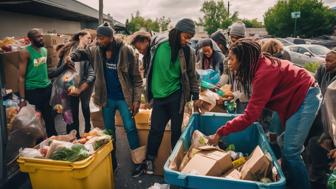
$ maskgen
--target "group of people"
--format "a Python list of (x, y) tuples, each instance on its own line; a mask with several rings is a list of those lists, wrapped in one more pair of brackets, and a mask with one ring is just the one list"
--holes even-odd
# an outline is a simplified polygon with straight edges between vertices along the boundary
[[(296, 66), (290, 62), (290, 58), (280, 42), (274, 39), (259, 42), (245, 37), (245, 25), (240, 22), (234, 23), (227, 34), (220, 30), (210, 35), (210, 37), (199, 41), (195, 50), (188, 44), (195, 34), (195, 24), (191, 19), (185, 18), (178, 21), (173, 29), (166, 34), (153, 36), (149, 33), (141, 31), (134, 33), (129, 44), (115, 36), (112, 28), (106, 23), (99, 26), (96, 31), (98, 36), (93, 44), (90, 32), (82, 31), (74, 35), (70, 43), (59, 47), (59, 63), (56, 69), (47, 69), (47, 53), (43, 43), (43, 36), (39, 30), (33, 29), (28, 32), (28, 37), (32, 44), (20, 53), (21, 61), (19, 68), (19, 83), (20, 105), (24, 106), (27, 101), (35, 106), (41, 112), (46, 124), (46, 128), (48, 136), (56, 135), (52, 108), (49, 104), (52, 84), (51, 79), (58, 76), (67, 70), (74, 70), (75, 63), (80, 65), (80, 82), (79, 87), (69, 93), (74, 120), (73, 124), (67, 125), (67, 131), (74, 129), (79, 130), (79, 122), (78, 113), (80, 100), (85, 120), (85, 132), (90, 131), (90, 116), (89, 103), (91, 96), (94, 104), (102, 108), (105, 128), (112, 130), (115, 140), (115, 114), (118, 109), (121, 116), (131, 151), (139, 148), (139, 140), (134, 119), (139, 110), (142, 92), (152, 107), (151, 125), (148, 137), (146, 156), (145, 161), (139, 164), (135, 164), (132, 176), (137, 177), (144, 173), (149, 174), (154, 174), (154, 164), (166, 125), (171, 120), (171, 146), (174, 147), (180, 137), (183, 118), (184, 108), (187, 102), (193, 101), (194, 109), (198, 110), (202, 107), (204, 102), (199, 99), (200, 85), (196, 69), (211, 69), (220, 73), (220, 81), (215, 85), (219, 88), (229, 83), (232, 93), (225, 94), (228, 98), (236, 100), (238, 116), (221, 127), (209, 139), (210, 144), (217, 144), (222, 137), (245, 129), (255, 121), (259, 120), (265, 108), (275, 112), (279, 115), (281, 127), (283, 133), (282, 164), (287, 176), (288, 185), (293, 188), (310, 188), (308, 172), (304, 162), (301, 157), (303, 146), (319, 110), (322, 100), (323, 88), (328, 86), (331, 81), (335, 80), (336, 52), (332, 51), (327, 55), (327, 64), (319, 69), (317, 79), (304, 69)], [(112, 155), (114, 171), (118, 166), (115, 146)]]

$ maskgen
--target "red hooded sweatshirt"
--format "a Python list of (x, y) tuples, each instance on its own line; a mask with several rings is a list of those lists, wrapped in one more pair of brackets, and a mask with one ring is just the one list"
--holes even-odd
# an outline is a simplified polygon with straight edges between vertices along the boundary
[(261, 115), (264, 108), (268, 108), (278, 113), (283, 127), (285, 126), (285, 122), (298, 110), (304, 99), (310, 87), (314, 84), (315, 80), (313, 76), (311, 76), (309, 72), (302, 68), (297, 67), (292, 63), (286, 60), (280, 60), (281, 64), (272, 64), (271, 60), (265, 57), (259, 58), (259, 60), (256, 72), (252, 82), (252, 94), (244, 114), (243, 114), (228, 122), (216, 131), (220, 136), (227, 135), (233, 132), (237, 132), (243, 130), (257, 120)]

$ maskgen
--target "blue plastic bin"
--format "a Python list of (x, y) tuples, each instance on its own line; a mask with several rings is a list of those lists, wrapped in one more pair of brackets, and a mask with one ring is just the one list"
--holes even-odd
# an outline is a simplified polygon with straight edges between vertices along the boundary
[(231, 134), (227, 137), (225, 137), (224, 141), (229, 144), (235, 144), (236, 150), (245, 153), (251, 153), (258, 144), (264, 152), (269, 152), (272, 157), (272, 161), (278, 172), (280, 179), (276, 182), (266, 184), (259, 182), (243, 180), (233, 180), (220, 177), (204, 176), (186, 174), (170, 169), (169, 166), (170, 162), (177, 157), (178, 153), (183, 147), (184, 151), (188, 150), (190, 145), (192, 134), (194, 130), (199, 130), (206, 135), (214, 134), (218, 128), (236, 116), (231, 114), (213, 113), (207, 113), (203, 115), (194, 114), (190, 119), (188, 126), (181, 136), (168, 160), (165, 164), (164, 169), (164, 178), (166, 183), (184, 188), (203, 189), (217, 189), (221, 188), (234, 189), (285, 189), (286, 181), (283, 173), (277, 161), (260, 124), (255, 123), (243, 131)]

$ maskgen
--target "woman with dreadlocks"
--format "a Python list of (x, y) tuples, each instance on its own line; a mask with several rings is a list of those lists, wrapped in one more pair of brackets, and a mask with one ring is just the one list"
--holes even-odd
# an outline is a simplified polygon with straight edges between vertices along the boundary
[(199, 96), (199, 84), (196, 78), (195, 65), (195, 53), (188, 45), (188, 43), (195, 33), (195, 25), (193, 21), (185, 18), (179, 21), (173, 29), (169, 33), (169, 37), (156, 36), (152, 39), (150, 52), (151, 54), (151, 60), (147, 68), (146, 92), (147, 100), (154, 102), (151, 117), (151, 126), (148, 138), (147, 149), (147, 155), (145, 163), (147, 174), (153, 174), (153, 162), (157, 154), (163, 135), (165, 128), (169, 120), (171, 121), (171, 146), (174, 147), (181, 134), (181, 128), (183, 117), (185, 103), (191, 100), (194, 100), (197, 107), (201, 102), (198, 100)]
[(240, 39), (230, 47), (229, 58), (229, 67), (231, 71), (236, 71), (239, 80), (248, 94), (251, 90), (251, 97), (243, 114), (228, 122), (223, 126), (219, 128), (215, 134), (210, 136), (210, 143), (214, 144), (218, 143), (220, 137), (229, 135), (231, 133), (240, 131), (245, 129), (260, 117), (263, 109), (268, 108), (278, 113), (284, 130), (284, 140), (282, 158), (283, 166), (288, 174), (287, 180), (290, 187), (298, 189), (299, 188), (310, 189), (307, 171), (304, 163), (300, 155), (303, 149), (303, 145), (319, 108), (321, 103), (321, 92), (314, 78), (305, 70), (296, 66), (290, 62), (285, 60), (281, 60), (261, 53), (261, 49), (259, 44), (247, 39)]

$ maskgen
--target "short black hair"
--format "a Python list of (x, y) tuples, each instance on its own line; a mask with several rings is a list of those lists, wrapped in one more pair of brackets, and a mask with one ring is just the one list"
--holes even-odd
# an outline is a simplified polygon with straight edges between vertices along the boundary
[(40, 30), (36, 28), (32, 28), (34, 29), (29, 30), (27, 34), (27, 37), (30, 39), (34, 38), (35, 35), (39, 32), (40, 32)]
[(147, 41), (145, 40), (150, 41), (150, 37), (148, 36), (142, 35), (138, 35), (136, 36), (135, 36), (131, 43), (131, 45), (134, 45), (139, 42), (144, 42)]

